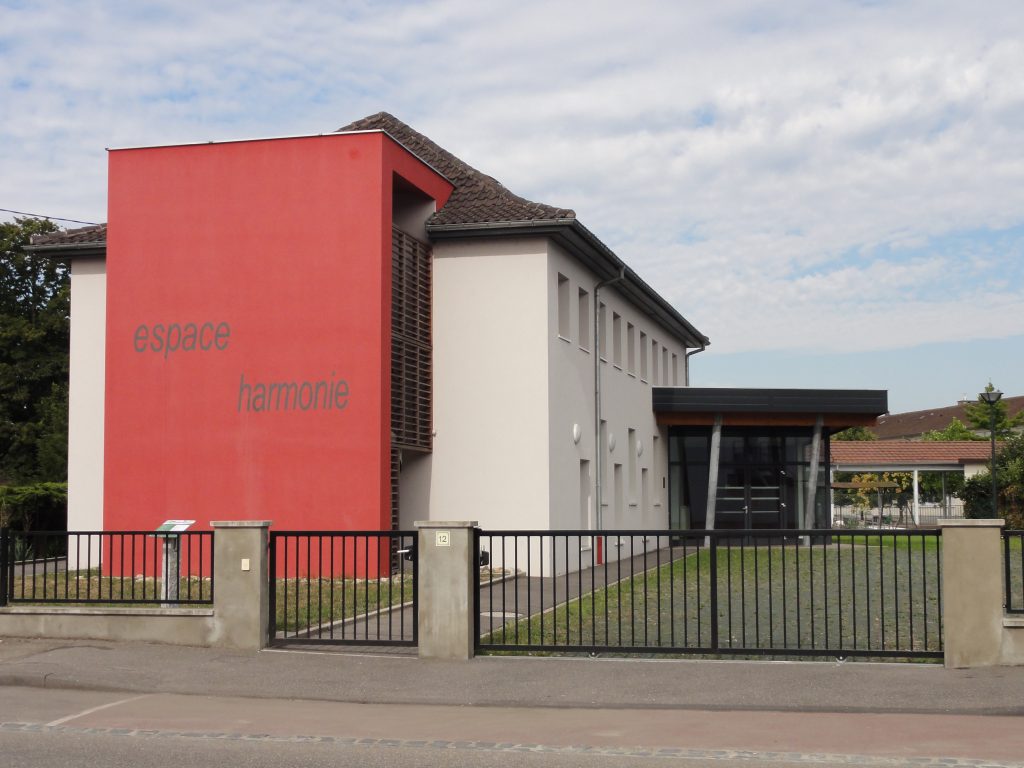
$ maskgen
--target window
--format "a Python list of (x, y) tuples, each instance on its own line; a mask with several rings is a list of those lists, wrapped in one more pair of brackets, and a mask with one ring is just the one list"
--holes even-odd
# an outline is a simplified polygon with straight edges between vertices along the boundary
[(631, 323), (627, 323), (627, 369), (629, 374), (636, 375), (636, 349), (635, 328)]
[(656, 340), (652, 340), (651, 345), (651, 359), (652, 371), (651, 382), (656, 385), (659, 384), (659, 372), (658, 343)]
[(598, 328), (600, 339), (600, 348), (599, 352), (602, 360), (607, 360), (608, 341), (607, 317), (606, 307), (603, 302), (599, 304), (599, 315)]
[(647, 335), (640, 331), (640, 375), (641, 379), (646, 381), (648, 376)]
[(664, 379), (663, 384), (667, 384), (669, 375), (668, 368), (668, 352), (667, 348), (662, 348), (662, 368)]
[(612, 334), (613, 364), (621, 369), (622, 363), (622, 339), (621, 316), (614, 312), (612, 314)]
[(626, 431), (628, 436), (627, 443), (627, 452), (629, 489), (630, 499), (636, 499), (637, 483), (637, 438), (635, 429), (630, 428)]
[(679, 381), (678, 360), (677, 356), (674, 352), (672, 355), (672, 386), (679, 386)]
[(570, 323), (570, 292), (569, 279), (559, 273), (557, 276), (557, 300), (558, 322), (558, 335), (564, 339), (568, 340), (571, 334)]
[(578, 289), (578, 332), (579, 346), (583, 349), (589, 349), (591, 344), (590, 337), (590, 326), (591, 322), (589, 296), (588, 292), (582, 288)]
[(622, 520), (625, 507), (625, 502), (623, 480), (622, 464), (616, 462), (613, 466), (614, 498), (614, 510), (615, 518), (611, 525), (607, 526), (613, 528), (621, 525)]

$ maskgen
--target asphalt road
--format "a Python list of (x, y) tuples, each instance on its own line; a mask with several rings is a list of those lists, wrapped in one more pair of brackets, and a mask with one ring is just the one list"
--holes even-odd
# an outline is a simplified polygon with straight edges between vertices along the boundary
[(540, 766), (664, 765), (668, 763), (725, 768), (760, 762), (773, 765), (921, 766), (1018, 766), (1024, 751), (1024, 734), (1019, 717), (1002, 716), (702, 711), (698, 710), (483, 707), (338, 702), (15, 687), (0, 687), (0, 749), (4, 766), (120, 766), (241, 765)]

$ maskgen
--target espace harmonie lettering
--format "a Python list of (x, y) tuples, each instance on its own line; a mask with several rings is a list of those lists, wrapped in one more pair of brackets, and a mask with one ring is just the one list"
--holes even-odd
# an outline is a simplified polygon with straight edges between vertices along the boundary
[[(350, 390), (347, 380), (338, 378), (333, 370), (329, 378), (312, 381), (301, 380), (262, 382), (247, 382), (244, 372), (240, 376), (237, 403), (237, 412), (276, 412), (322, 410), (344, 410), (348, 405)], [(139, 324), (132, 339), (135, 352), (160, 354), (165, 359), (176, 352), (213, 351), (225, 351), (230, 344), (231, 328), (227, 322), (203, 322)]]

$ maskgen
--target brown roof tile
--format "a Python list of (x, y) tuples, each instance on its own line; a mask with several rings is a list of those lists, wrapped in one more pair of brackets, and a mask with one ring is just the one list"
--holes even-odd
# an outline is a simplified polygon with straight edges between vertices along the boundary
[(107, 224), (94, 225), (47, 234), (31, 236), (31, 246), (105, 244), (107, 237)]
[[(445, 206), (434, 214), (428, 223), (433, 225), (515, 223), (575, 219), (575, 211), (528, 200), (513, 193), (495, 179), (473, 168), (387, 112), (380, 112), (344, 126), (339, 132), (351, 131), (382, 130), (451, 181), (455, 188)], [(73, 245), (91, 243), (102, 244), (106, 242), (106, 224), (34, 237), (32, 244), (42, 246)]]
[(383, 130), (417, 156), (450, 180), (455, 188), (445, 206), (431, 217), (427, 225), (468, 224), (544, 221), (575, 218), (575, 211), (531, 201), (513, 194), (497, 180), (478, 171), (436, 144), (387, 112), (380, 112), (344, 126), (338, 131)]
[[(952, 406), (909, 412), (884, 415), (878, 418), (876, 425), (869, 429), (881, 440), (917, 437), (929, 431), (945, 429), (955, 417), (969, 426), (965, 412), (965, 403), (962, 402)], [(1024, 396), (1003, 397), (1003, 401), (1007, 404), (1009, 417), (1012, 417), (1024, 409)]]
[(832, 465), (931, 465), (940, 464), (959, 465), (967, 461), (976, 462), (989, 460), (991, 449), (988, 441), (954, 441), (942, 442), (895, 440), (891, 441), (834, 441), (829, 445)]

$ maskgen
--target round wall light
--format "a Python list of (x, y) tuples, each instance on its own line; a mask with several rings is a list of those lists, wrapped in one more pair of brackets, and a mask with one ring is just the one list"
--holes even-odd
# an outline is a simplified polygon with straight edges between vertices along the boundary
[(578, 444), (580, 440), (582, 435), (582, 431), (580, 426), (578, 423), (573, 425), (572, 430), (572, 438), (574, 444)]

